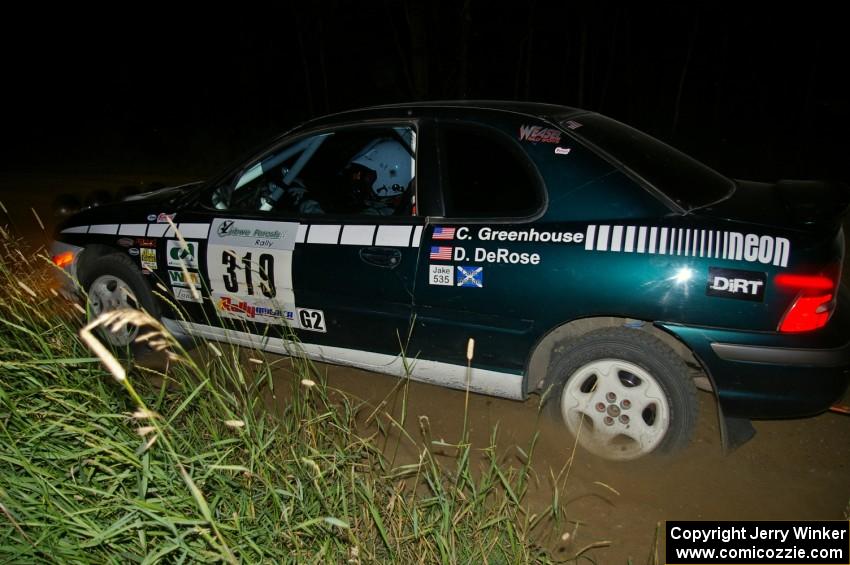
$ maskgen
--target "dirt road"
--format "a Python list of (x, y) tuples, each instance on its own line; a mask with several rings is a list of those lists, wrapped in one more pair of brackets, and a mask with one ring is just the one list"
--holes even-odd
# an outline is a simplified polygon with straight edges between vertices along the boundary
[[(567, 523), (561, 531), (552, 531), (549, 541), (559, 538), (565, 530), (571, 534), (569, 543), (560, 544), (564, 557), (593, 542), (610, 541), (610, 546), (590, 551), (597, 563), (645, 562), (654, 544), (656, 525), (661, 524), (659, 553), (663, 562), (663, 520), (733, 520), (843, 519), (850, 499), (850, 417), (831, 413), (802, 420), (756, 422), (757, 437), (729, 456), (722, 455), (714, 401), (710, 393), (700, 393), (701, 414), (694, 442), (681, 456), (626, 463), (607, 462), (579, 450), (559, 495), (565, 506), (567, 519), (579, 523)], [(473, 447), (488, 447), (494, 428), (498, 427), (497, 446), (505, 461), (520, 466), (518, 446), (526, 452), (537, 429), (541, 434), (532, 460), (541, 485), (530, 493), (529, 501), (533, 511), (545, 511), (553, 496), (551, 472), (557, 476), (569, 461), (574, 441), (560, 426), (544, 417), (538, 420), (536, 396), (523, 403), (472, 394), (469, 398), (469, 423)], [(420, 438), (418, 415), (427, 415), (432, 438), (458, 442), (463, 425), (465, 393), (413, 382), (408, 393), (408, 418), (406, 428), (413, 437)], [(388, 408), (401, 406), (401, 392), (392, 393), (398, 382), (395, 378), (342, 367), (319, 365), (327, 375), (329, 385), (376, 406), (386, 400)], [(288, 385), (292, 376), (280, 369), (276, 381), (278, 390)], [(413, 450), (403, 450), (401, 457), (412, 457)]]
[[(706, 520), (723, 519), (843, 519), (850, 499), (850, 417), (829, 413), (803, 420), (756, 422), (757, 436), (730, 456), (722, 456), (713, 397), (703, 392), (699, 425), (694, 443), (679, 457), (614, 465), (578, 451), (558, 496), (570, 521), (559, 531), (551, 531), (550, 540), (559, 539), (564, 531), (571, 533), (567, 543), (561, 543), (564, 557), (593, 542), (610, 541), (609, 547), (590, 550), (597, 563), (625, 563), (630, 556), (637, 563), (645, 563), (655, 540), (656, 525), (670, 519)], [(569, 459), (574, 445), (562, 428), (544, 419), (538, 422), (536, 396), (524, 403), (471, 395), (468, 414), (473, 446), (486, 448), (494, 429), (498, 425), (498, 451), (509, 463), (520, 465), (518, 446), (526, 451), (536, 430), (542, 432), (533, 459), (539, 482), (528, 501), (541, 512), (553, 497), (550, 469), (557, 476)], [(0, 197), (20, 231), (36, 239), (47, 239), (29, 208), (33, 207), (50, 228), (50, 205), (55, 194), (63, 192), (82, 194), (94, 188), (117, 188), (124, 185), (191, 180), (178, 177), (31, 175), (0, 175)], [(419, 415), (427, 416), (432, 437), (454, 442), (460, 438), (464, 414), (465, 393), (412, 382), (409, 389), (407, 430), (419, 439)], [(341, 367), (324, 366), (330, 385), (375, 405), (385, 400), (398, 382), (393, 378)], [(283, 368), (276, 375), (279, 390), (293, 378)], [(412, 457), (416, 450), (407, 446), (399, 457)]]

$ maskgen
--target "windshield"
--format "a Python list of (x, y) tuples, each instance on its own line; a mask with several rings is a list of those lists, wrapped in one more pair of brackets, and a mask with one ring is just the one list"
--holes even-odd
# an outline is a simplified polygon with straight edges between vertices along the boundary
[(562, 121), (561, 125), (578, 137), (586, 140), (608, 154), (665, 195), (686, 211), (694, 210), (724, 199), (734, 190), (734, 182), (696, 160), (650, 136), (614, 120), (597, 114), (586, 114)]

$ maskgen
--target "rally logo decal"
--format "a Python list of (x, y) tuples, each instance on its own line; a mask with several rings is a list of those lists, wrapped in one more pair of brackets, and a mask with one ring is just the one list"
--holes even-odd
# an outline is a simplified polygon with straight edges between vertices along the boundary
[(706, 292), (708, 296), (722, 297), (759, 302), (763, 301), (767, 277), (765, 273), (751, 271), (710, 267)]

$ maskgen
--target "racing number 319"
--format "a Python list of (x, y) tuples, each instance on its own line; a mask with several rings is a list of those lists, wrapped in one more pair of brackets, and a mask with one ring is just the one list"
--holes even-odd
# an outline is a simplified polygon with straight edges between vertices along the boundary
[[(226, 271), (223, 277), (224, 286), (228, 292), (239, 293), (239, 281), (236, 269), (242, 270), (244, 273), (247, 295), (254, 295), (254, 289), (252, 271), (252, 253), (248, 252), (239, 260), (236, 253), (230, 250), (224, 250), (222, 254), (222, 264)], [(260, 281), (260, 290), (265, 298), (274, 298), (276, 293), (274, 278), (274, 258), (272, 254), (263, 253), (258, 256), (257, 264)], [(237, 265), (237, 261), (241, 262), (241, 266)]]

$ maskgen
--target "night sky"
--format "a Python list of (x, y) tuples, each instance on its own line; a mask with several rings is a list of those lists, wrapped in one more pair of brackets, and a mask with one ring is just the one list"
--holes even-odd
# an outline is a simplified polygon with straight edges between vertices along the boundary
[(696, 156), (730, 176), (766, 180), (816, 177), (848, 180), (850, 97), (846, 21), (835, 8), (801, 5), (789, 10), (667, 4), (623, 6), (596, 2), (526, 2), (505, 9), (486, 1), (383, 2), (304, 2), (269, 12), (218, 14), (213, 25), (200, 16), (176, 21), (171, 13), (55, 14), (49, 23), (37, 14), (6, 20), (2, 36), (5, 112), (0, 172), (152, 172), (209, 175), (254, 146), (307, 118), (355, 107), (401, 101), (462, 98), (533, 100), (596, 110), (644, 130)]

